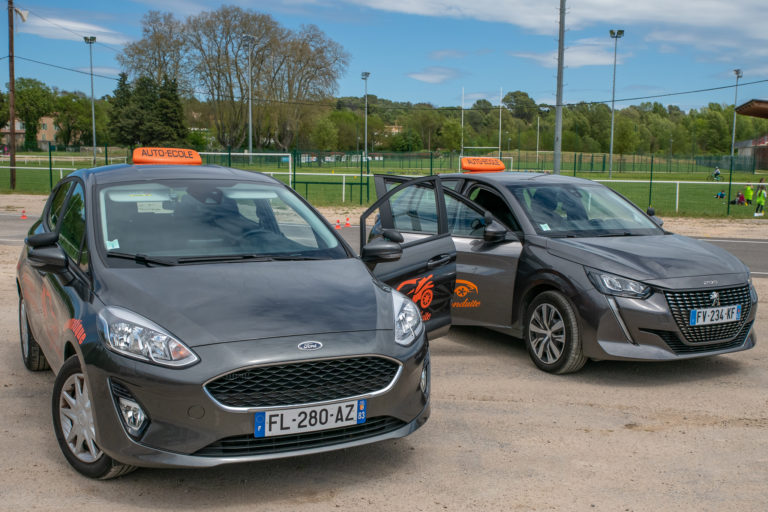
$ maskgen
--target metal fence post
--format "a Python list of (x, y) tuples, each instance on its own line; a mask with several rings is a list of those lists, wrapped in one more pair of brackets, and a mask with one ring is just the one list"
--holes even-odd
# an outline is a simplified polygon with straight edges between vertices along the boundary
[(231, 159), (231, 146), (228, 146), (227, 149), (227, 167), (231, 167), (232, 166)]
[(53, 181), (52, 172), (52, 146), (50, 141), (48, 142), (49, 164), (49, 190), (52, 190)]
[(105, 161), (105, 165), (109, 165), (108, 156), (108, 147), (105, 143), (104, 149)]
[(653, 174), (653, 156), (652, 154), (651, 165), (651, 170), (649, 184), (649, 194), (648, 207), (652, 207), (652, 194)]

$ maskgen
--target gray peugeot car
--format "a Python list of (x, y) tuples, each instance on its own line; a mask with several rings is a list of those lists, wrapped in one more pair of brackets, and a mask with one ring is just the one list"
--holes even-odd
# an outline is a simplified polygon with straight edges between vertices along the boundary
[[(53, 429), (64, 456), (77, 471), (92, 478), (111, 479), (138, 467), (201, 467), (322, 452), (408, 435), (426, 422), (430, 412), (430, 359), (427, 339), (445, 333), (450, 323), (450, 295), (455, 285), (455, 252), (450, 238), (432, 237), (406, 247), (382, 239), (371, 242), (358, 257), (331, 226), (296, 193), (270, 176), (201, 164), (195, 152), (168, 148), (140, 148), (134, 154), (134, 165), (117, 165), (77, 171), (55, 185), (40, 219), (31, 227), (17, 266), (21, 355), (29, 370), (52, 369), (56, 374), (52, 398)], [(417, 279), (427, 274), (434, 282), (432, 308), (424, 315), (410, 299), (387, 284)]]
[[(426, 223), (413, 214), (432, 205), (428, 189), (419, 194), (405, 191), (383, 209), (365, 240), (397, 233), (406, 243), (441, 234), (453, 238), (457, 253), (457, 282), (451, 302), (452, 325), (483, 326), (523, 339), (531, 358), (540, 369), (558, 374), (577, 371), (589, 360), (667, 361), (722, 354), (752, 348), (756, 340), (754, 325), (758, 299), (748, 268), (736, 257), (714, 245), (665, 231), (652, 211), (647, 214), (606, 186), (584, 179), (538, 173), (477, 172), (441, 175), (443, 216)], [(376, 176), (377, 193), (383, 195), (410, 179), (392, 176)], [(420, 305), (418, 289), (413, 286), (399, 287)]]

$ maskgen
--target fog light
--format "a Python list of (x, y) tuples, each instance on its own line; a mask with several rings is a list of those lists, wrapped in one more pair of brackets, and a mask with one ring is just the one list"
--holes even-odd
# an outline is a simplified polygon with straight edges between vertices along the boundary
[(129, 434), (134, 437), (138, 437), (140, 435), (145, 423), (147, 419), (146, 415), (142, 408), (134, 401), (120, 396), (119, 401), (119, 407), (124, 423)]
[(426, 361), (421, 373), (420, 384), (420, 388), (422, 393), (426, 394), (428, 389), (429, 369), (428, 363)]

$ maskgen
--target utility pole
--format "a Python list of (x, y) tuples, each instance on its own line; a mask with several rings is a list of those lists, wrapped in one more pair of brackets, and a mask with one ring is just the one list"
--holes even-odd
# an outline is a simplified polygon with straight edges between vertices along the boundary
[(9, 120), (10, 128), (9, 135), (10, 157), (9, 165), (10, 167), (10, 189), (15, 191), (16, 183), (16, 132), (15, 127), (16, 123), (15, 112), (15, 87), (14, 64), (14, 30), (13, 21), (14, 13), (13, 0), (8, 0), (8, 21), (9, 43)]
[(367, 85), (368, 79), (370, 75), (370, 72), (362, 72), (361, 77), (365, 83), (365, 112), (364, 145), (364, 159), (367, 170), (368, 166), (368, 154), (367, 137), (368, 133), (367, 126), (368, 108)]
[(558, 50), (557, 90), (556, 95), (556, 106), (555, 133), (553, 163), (553, 174), (560, 174), (562, 141), (562, 114), (563, 92), (564, 43), (565, 10), (566, 0), (560, 0), (559, 27)]

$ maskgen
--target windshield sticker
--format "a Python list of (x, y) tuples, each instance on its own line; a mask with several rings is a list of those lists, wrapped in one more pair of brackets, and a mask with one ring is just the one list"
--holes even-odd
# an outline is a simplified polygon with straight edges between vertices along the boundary
[(119, 249), (119, 241), (116, 239), (111, 241), (107, 240), (105, 245), (107, 250), (110, 250)]
[(481, 301), (477, 300), (479, 296), (479, 289), (475, 284), (468, 280), (456, 279), (456, 287), (453, 294), (458, 298), (451, 303), (452, 308), (476, 308), (481, 305)]
[(552, 229), (547, 225), (549, 224), (543, 223), (545, 224), (540, 224), (541, 229), (544, 231), (549, 231)]

